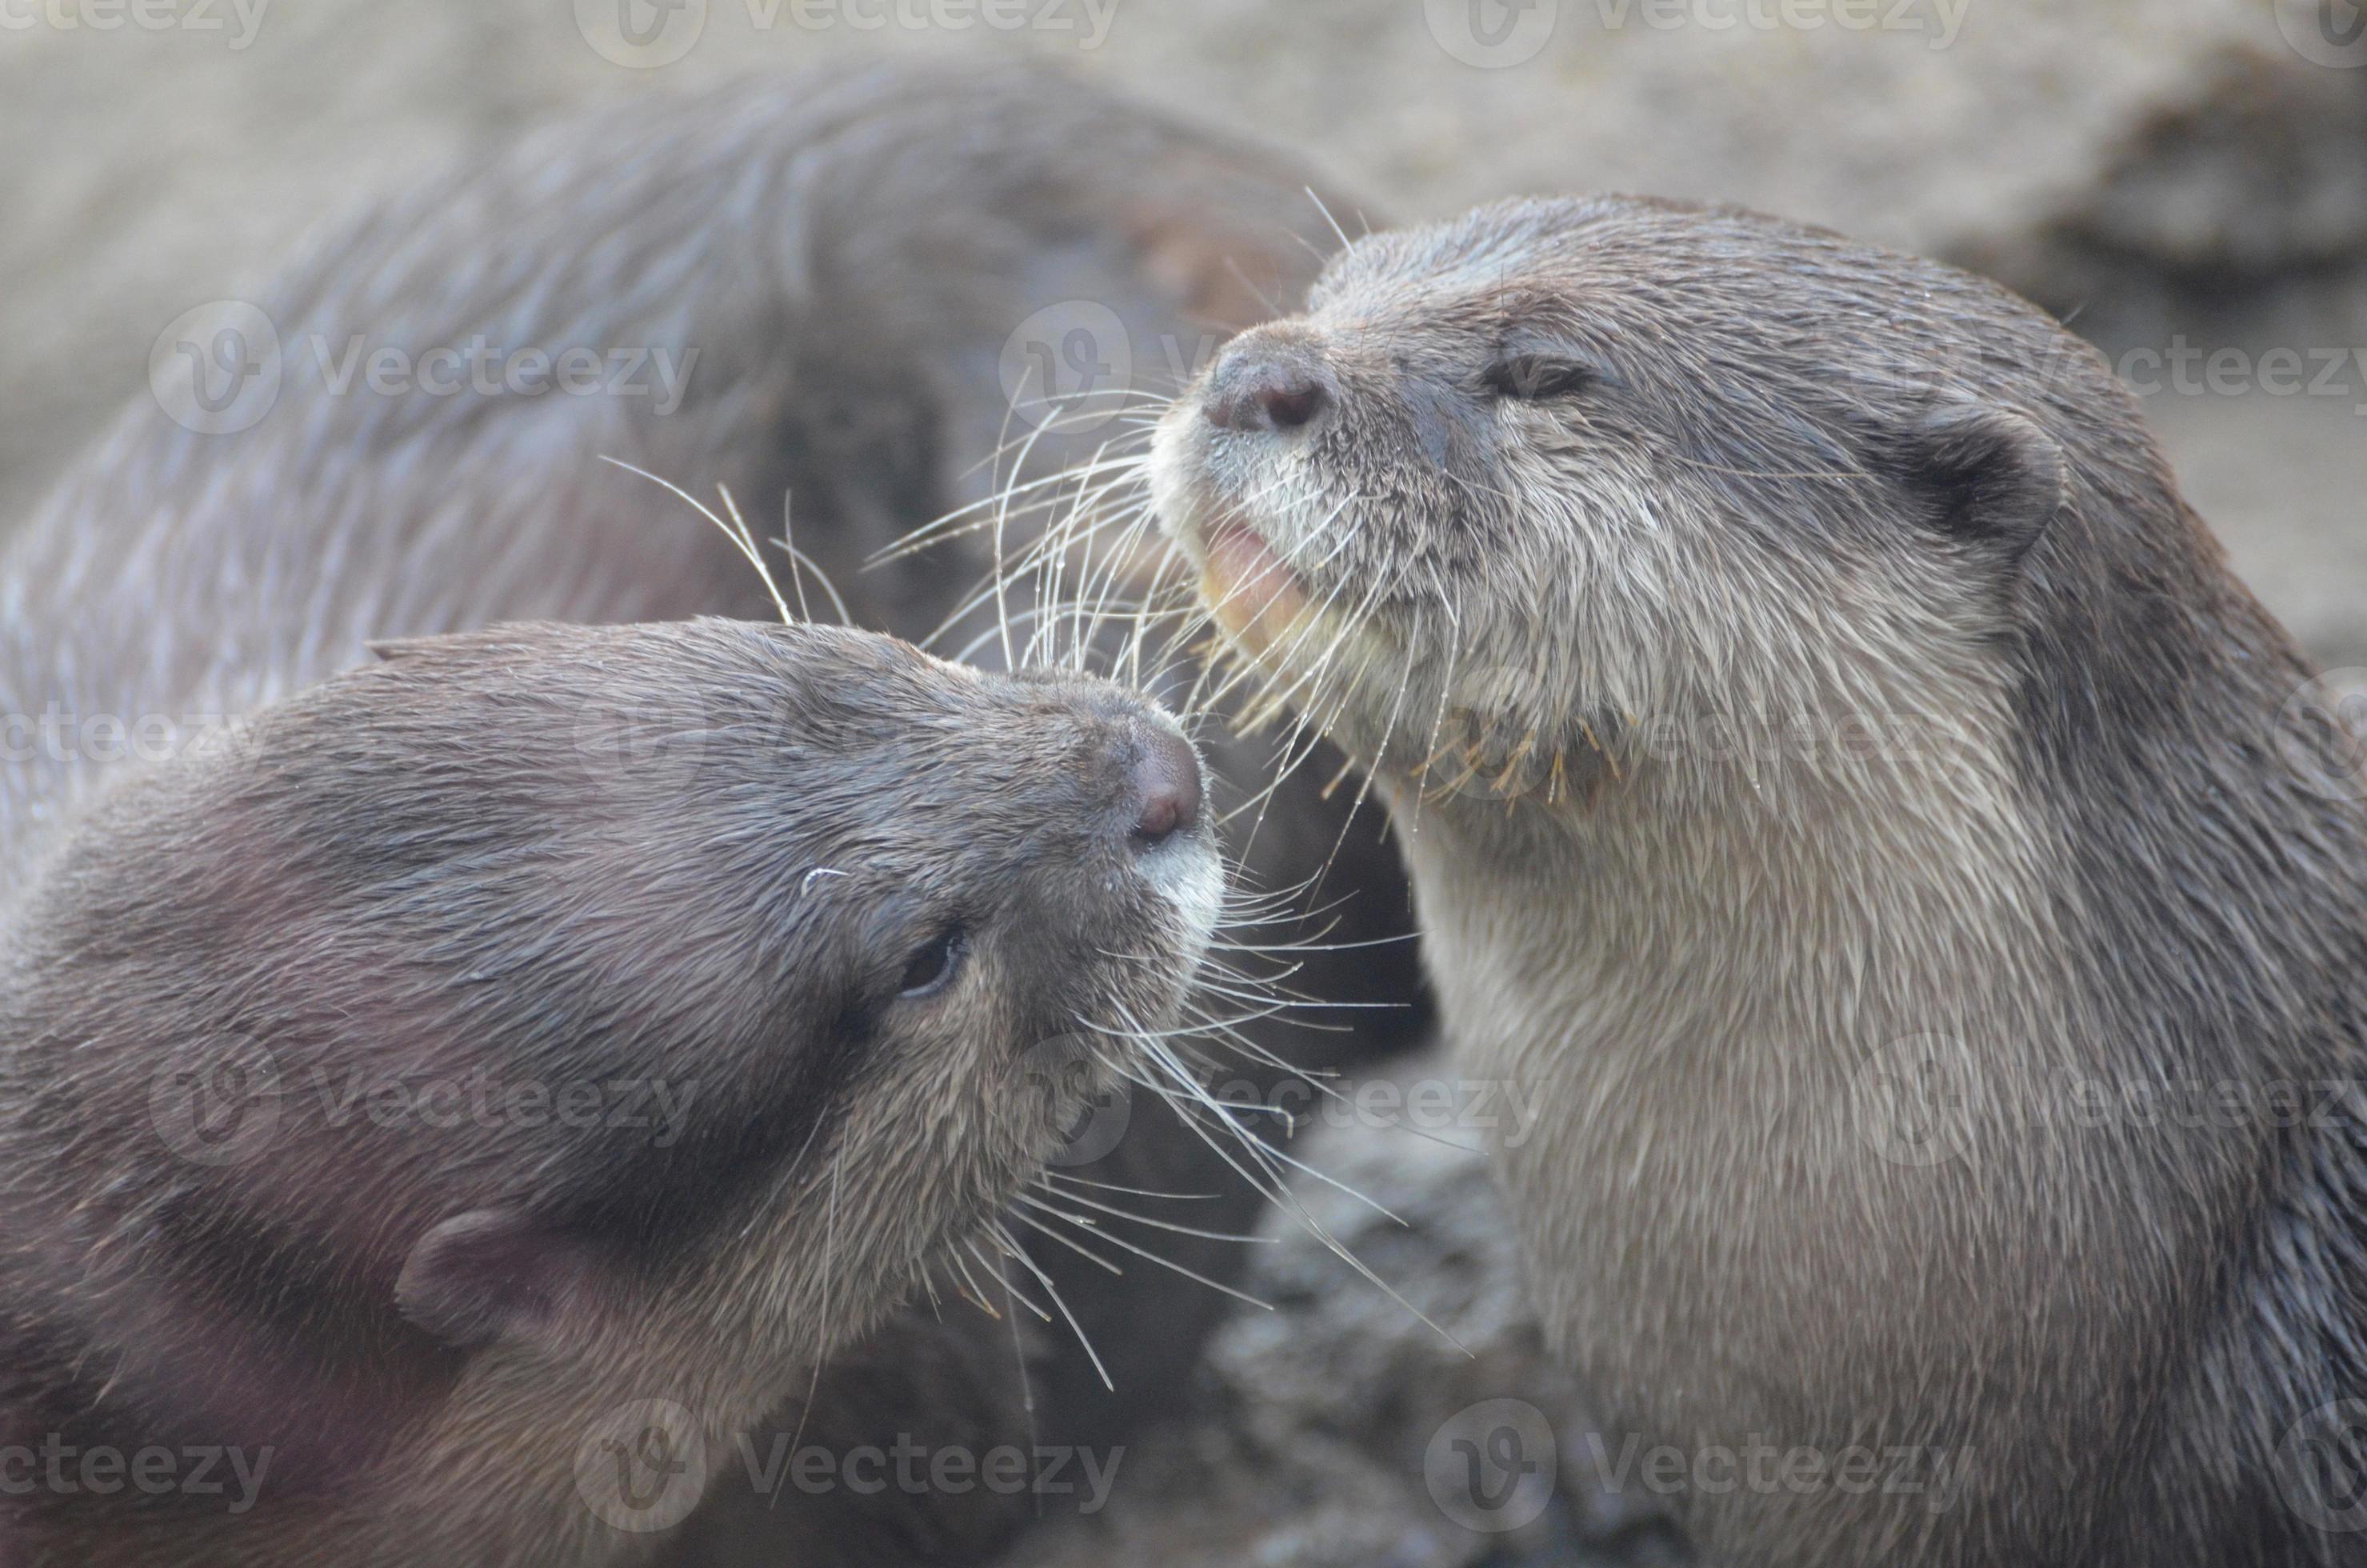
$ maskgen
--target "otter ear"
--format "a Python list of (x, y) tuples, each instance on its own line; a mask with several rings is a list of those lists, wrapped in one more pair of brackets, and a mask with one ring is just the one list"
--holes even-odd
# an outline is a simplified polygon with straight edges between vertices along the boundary
[(2066, 498), (2066, 470), (2060, 447), (2033, 421), (2019, 414), (1991, 405), (1963, 402), (1926, 414), (1898, 434), (1888, 455), (1901, 481), (1929, 497), (1936, 528), (1953, 539), (1993, 543), (2018, 562), (2044, 534)]
[(474, 1349), (504, 1338), (531, 1336), (549, 1328), (570, 1300), (588, 1283), (595, 1265), (589, 1249), (513, 1210), (488, 1210), (464, 1213), (436, 1225), (413, 1248), (396, 1286), (396, 1303), (405, 1317), (447, 1344)]

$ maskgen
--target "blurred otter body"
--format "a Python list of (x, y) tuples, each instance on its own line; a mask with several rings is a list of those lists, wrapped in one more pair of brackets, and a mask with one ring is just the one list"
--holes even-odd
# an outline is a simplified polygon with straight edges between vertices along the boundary
[[(1149, 767), (1179, 789), (1173, 733), (1140, 701), (1088, 683), (975, 677), (867, 637), (712, 624), (477, 631), (495, 622), (629, 623), (773, 610), (733, 547), (614, 458), (697, 489), (727, 484), (764, 535), (792, 496), (795, 544), (854, 597), (853, 619), (913, 636), (933, 629), (986, 568), (983, 542), (858, 575), (870, 553), (987, 486), (1011, 412), (997, 364), (1015, 327), (1048, 304), (1098, 300), (1143, 344), (1242, 324), (1251, 290), (1294, 291), (1319, 222), (1297, 176), (1044, 75), (886, 73), (639, 105), (548, 131), (364, 218), (257, 300), (277, 345), (235, 312), (194, 333), (195, 403), (133, 408), (0, 557), (0, 706), (27, 722), (0, 763), (0, 946), (9, 1035), (6, 1187), (0, 1189), (0, 1440), (279, 1445), (265, 1499), (289, 1533), (263, 1534), (187, 1499), (39, 1498), (19, 1515), (46, 1561), (628, 1561), (670, 1541), (589, 1519), (567, 1470), (598, 1401), (675, 1400), (711, 1457), (837, 1346), (863, 1393), (821, 1381), (808, 1437), (847, 1447), (911, 1430), (979, 1449), (1025, 1437), (1005, 1324), (894, 1319), (912, 1353), (866, 1357), (849, 1348), (941, 1244), (975, 1233), (1066, 1104), (984, 1070), (1083, 1020), (1122, 1031), (1169, 1014), (1211, 912), (1200, 826), (1150, 857), (1127, 844)], [(678, 1138), (589, 1132), (569, 1142), (555, 1114), (404, 1140), (328, 1118), (356, 1071), (449, 1085), (490, 1065), (496, 1086), (700, 1083)], [(836, 1497), (828, 1528), (753, 1500), (800, 1563), (980, 1554), (1027, 1511), (1027, 1499), (915, 1500)], [(1129, 1395), (1210, 1308), (1189, 1297), (1159, 1312), (1046, 1258)], [(194, 1162), (157, 1130), (218, 1131), (212, 1069), (277, 1074), (281, 1110), (264, 1158)], [(950, 1004), (978, 1072), (926, 1020), (899, 1027), (898, 973), (951, 932), (969, 957)], [(1187, 1169), (1140, 1111), (1124, 1160)], [(1063, 939), (1055, 887), (1081, 878), (1093, 934)], [(1053, 1399), (1038, 1415), (1048, 1440), (1093, 1414)], [(387, 349), (416, 380), (388, 388), (370, 366)], [(932, 1345), (988, 1337), (1002, 1361)], [(420, 638), (374, 667), (368, 646)]]
[(2134, 405), (2091, 350), (2004, 290), (1944, 267), (1743, 212), (1605, 198), (1517, 203), (1356, 244), (1330, 267), (1306, 316), (1245, 334), (1161, 427), (1155, 484), (1221, 621), (1376, 778), (1404, 828), (1432, 970), (1457, 1049), (1551, 1108), (1531, 1139), (1497, 1153), (1549, 1334), (1628, 1430), (1688, 1456), (1685, 1512), (1716, 1561), (1789, 1567), (2303, 1564), (2358, 1560), (2344, 1525), (2367, 1381), (2367, 1137), (2354, 1089), (2367, 1062), (2367, 831), (2357, 749), (2338, 728), (2305, 722), (2311, 675), (2179, 495)]

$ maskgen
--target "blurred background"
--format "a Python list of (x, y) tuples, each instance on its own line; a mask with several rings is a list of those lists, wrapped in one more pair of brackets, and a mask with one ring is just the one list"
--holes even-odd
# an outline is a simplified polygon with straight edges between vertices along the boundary
[[(119, 406), (144, 394), (151, 344), (190, 307), (254, 294), (309, 233), (362, 200), (535, 123), (635, 93), (696, 94), (728, 76), (910, 55), (1035, 58), (1236, 136), (1284, 144), (1362, 203), (1345, 225), (1439, 216), (1501, 194), (1612, 188), (1740, 201), (1985, 270), (2073, 323), (2140, 392), (2187, 490), (2251, 583), (2326, 667), (2367, 675), (2367, 4), (2355, 0), (4, 0), (0, 7), (0, 527), (21, 516)], [(1014, 1564), (1537, 1565), (1680, 1562), (1682, 1554), (1567, 1437), (1585, 1429), (1582, 1396), (1542, 1358), (1478, 1162), (1440, 1143), (1331, 1131), (1318, 1160), (1408, 1220), (1401, 1227), (1310, 1191), (1327, 1224), (1474, 1355), (1463, 1357), (1287, 1225), (1249, 1284), (1280, 1311), (1241, 1313), (1212, 1346), (1194, 1425), (1142, 1445), (1109, 1514), (1023, 1547)], [(1543, 1517), (1496, 1535), (1463, 1528), (1439, 1478), (1455, 1425), (1508, 1393), (1550, 1413), (1568, 1484)]]
[(630, 93), (693, 93), (728, 75), (900, 54), (1034, 56), (1225, 131), (1285, 144), (1365, 200), (1368, 220), (1433, 217), (1504, 193), (1612, 188), (1738, 200), (1984, 269), (2059, 313), (2105, 348), (2146, 398), (2191, 497), (2227, 541), (2239, 568), (2328, 667), (2367, 665), (2367, 11), (2353, 0), (0, 0), (0, 520), (18, 517), (113, 408), (141, 392), (151, 341), (182, 310), (252, 288), (316, 224), (371, 193), (536, 121)]

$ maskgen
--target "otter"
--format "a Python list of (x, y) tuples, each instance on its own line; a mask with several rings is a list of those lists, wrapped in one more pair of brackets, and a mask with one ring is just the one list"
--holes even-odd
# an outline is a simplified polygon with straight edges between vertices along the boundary
[(1541, 1109), (1535, 1135), (1493, 1154), (1549, 1342), (1601, 1397), (1611, 1460), (1634, 1437), (1713, 1561), (1784, 1568), (2290, 1565), (2361, 1561), (2353, 1496), (2367, 1410), (2367, 831), (2359, 750), (2289, 637), (2237, 583), (2103, 358), (2033, 305), (1965, 272), (1734, 208), (1612, 197), (1521, 200), (1356, 243), (1331, 261), (1303, 314), (1244, 333), (1161, 422), (1152, 469), (1156, 506), (1230, 644), (1362, 763), (1397, 820), (1448, 1038), (1478, 1071), (1517, 1081)]
[[(1222, 870), (1199, 816), (1198, 760), (1172, 723), (1116, 687), (976, 674), (869, 632), (710, 621), (598, 628), (527, 625), (405, 642), (104, 791), (47, 852), (6, 926), (5, 1202), (0, 1447), (124, 1458), (13, 1501), (7, 1523), (27, 1561), (87, 1563), (590, 1563), (644, 1561), (670, 1471), (611, 1480), (596, 1446), (663, 1433), (668, 1453), (723, 1456), (833, 1351), (863, 1336), (929, 1267), (948, 1270), (1057, 1147), (1093, 1074), (1035, 1086), (1020, 1068), (1045, 1041), (1108, 1042), (1169, 1025), (1218, 917)], [(253, 1483), (227, 1508), (208, 1494), (129, 1486), (130, 1456), (220, 1451)], [(613, 719), (632, 752), (583, 746)]]
[[(0, 553), (0, 971), (6, 975), (6, 1183), (0, 1190), (0, 1463), (63, 1432), (81, 1449), (277, 1448), (264, 1494), (289, 1536), (121, 1486), (22, 1513), (3, 1467), (4, 1561), (296, 1560), (538, 1562), (585, 1544), (559, 1489), (583, 1403), (604, 1390), (693, 1412), (650, 1426), (668, 1453), (705, 1446), (769, 1396), (781, 1429), (843, 1448), (914, 1433), (980, 1452), (1009, 1442), (1111, 1443), (1182, 1386), (1217, 1292), (1150, 1290), (1042, 1238), (1014, 1276), (1030, 1296), (1059, 1292), (1108, 1372), (950, 1299), (981, 1290), (919, 1255), (972, 1221), (1036, 1147), (1031, 1117), (988, 1118), (1019, 1086), (944, 1074), (1032, 1050), (1047, 1007), (1105, 998), (1156, 1029), (1194, 943), (1201, 873), (1145, 892), (1146, 867), (1089, 833), (1082, 794), (1120, 790), (1127, 746), (1187, 777), (1172, 729), (1148, 707), (1085, 684), (977, 678), (844, 632), (755, 631), (775, 603), (735, 545), (626, 465), (744, 504), (789, 600), (917, 642), (958, 608), (992, 557), (983, 535), (861, 570), (906, 532), (1107, 437), (1034, 416), (1002, 372), (1031, 317), (1088, 301), (1118, 324), (1144, 381), (1301, 289), (1329, 233), (1297, 171), (1043, 73), (881, 70), (642, 100), (533, 133), (347, 220), (256, 292), (166, 331), (152, 365), (159, 399), (129, 409)], [(1035, 1510), (1024, 1495), (769, 1497), (718, 1478), (707, 1510), (674, 1531), (604, 1525), (608, 1553), (753, 1539), (751, 1561), (879, 1562), (980, 1556)], [(968, 978), (899, 1026), (878, 974), (935, 892), (1007, 884), (1002, 938), (963, 926)], [(1239, 1183), (1149, 1095), (1093, 1180), (1188, 1194)], [(191, 1163), (160, 1137), (234, 1132), (245, 1082), (282, 1088), (279, 1131), (256, 1159)], [(1269, 833), (1249, 870), (1276, 887), (1303, 881), (1340, 817), (1303, 790), (1304, 842)], [(630, 1131), (578, 1131), (535, 1087), (617, 1089)], [(1055, 877), (1102, 919), (1082, 947), (1051, 919)], [(369, 1136), (381, 1087), (399, 1128), (452, 1119), (411, 1142)], [(1212, 835), (1224, 797), (1211, 796), (1185, 836)], [(1251, 1032), (1285, 1052), (1294, 1032), (1269, 1019)], [(821, 1258), (838, 1258), (828, 1303), (812, 1299)], [(831, 1235), (875, 1249), (855, 1272)], [(695, 1074), (695, 1104), (654, 1103)]]

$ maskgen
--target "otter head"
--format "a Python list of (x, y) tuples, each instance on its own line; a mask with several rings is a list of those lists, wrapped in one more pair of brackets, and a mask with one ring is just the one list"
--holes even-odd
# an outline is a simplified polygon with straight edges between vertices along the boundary
[(663, 1395), (717, 1435), (760, 1416), (1013, 1201), (1136, 1038), (1171, 1024), (1216, 923), (1222, 885), (1194, 750), (1167, 716), (1119, 688), (1070, 676), (990, 676), (851, 630), (710, 621), (624, 627), (524, 626), (405, 643), (104, 793), (26, 897), (0, 948), (0, 1010), (10, 1038), (9, 1365), (0, 1425), (274, 1446), (283, 1487), (316, 1494), (397, 1441), (422, 1441), (484, 1483), (486, 1520), (514, 1517), (504, 1488), (566, 1494), (568, 1447), (606, 1404)]
[(1901, 745), (1949, 746), (1969, 717), (2000, 720), (2018, 679), (2009, 648), (2054, 584), (2063, 611), (2095, 541), (2048, 551), (2057, 522), (2080, 511), (2081, 486), (2118, 486), (2178, 513), (2126, 398), (2093, 353), (2033, 308), (1966, 274), (1746, 212), (1620, 198), (1508, 202), (1433, 227), (1366, 237), (1332, 261), (1302, 315), (1240, 336), (1161, 425), (1152, 473), (1159, 513), (1195, 566), (1214, 616), (1318, 722), (1377, 769), (1385, 789), (1523, 801), (1572, 812), (1619, 783), (1763, 783), (1766, 769), (1796, 767), (1828, 778), (1891, 761)]

